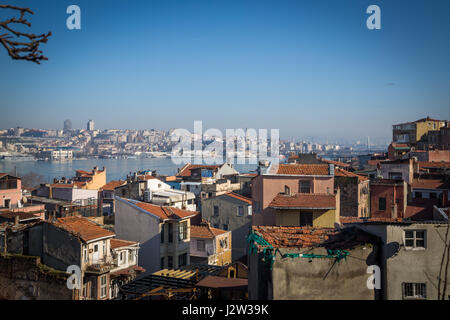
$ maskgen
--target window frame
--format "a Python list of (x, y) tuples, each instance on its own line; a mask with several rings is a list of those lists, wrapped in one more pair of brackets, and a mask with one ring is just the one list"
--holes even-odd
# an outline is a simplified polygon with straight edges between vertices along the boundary
[[(427, 244), (426, 240), (427, 236), (427, 233), (425, 229), (404, 229), (403, 232), (403, 244), (406, 250), (425, 250)], [(412, 240), (413, 242), (413, 246), (410, 246), (406, 244), (407, 239), (408, 240)], [(413, 236), (411, 237), (407, 237), (406, 233), (408, 232), (413, 232)], [(417, 232), (423, 232), (423, 237), (417, 237)], [(417, 245), (417, 241), (423, 241), (423, 246), (419, 246)]]
[[(405, 300), (426, 300), (427, 296), (426, 283), (409, 283), (403, 282), (402, 285), (402, 299)], [(407, 291), (411, 291), (413, 295), (407, 295)], [(411, 286), (411, 288), (407, 288), (406, 286)], [(419, 293), (421, 292), (422, 294)]]
[[(381, 211), (386, 211), (387, 207), (387, 201), (385, 197), (379, 197), (378, 200), (378, 210)], [(381, 203), (382, 199), (384, 202), (384, 208), (382, 208)]]

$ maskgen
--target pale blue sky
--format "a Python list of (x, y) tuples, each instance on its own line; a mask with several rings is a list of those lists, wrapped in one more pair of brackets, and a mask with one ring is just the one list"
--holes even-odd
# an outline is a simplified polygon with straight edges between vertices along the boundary
[[(193, 130), (193, 120), (202, 120), (204, 128), (279, 128), (281, 138), (311, 136), (361, 139), (383, 137), (390, 138), (392, 124), (404, 121), (411, 121), (428, 115), (435, 118), (450, 118), (450, 0), (393, 1), (331, 0), (301, 1), (211, 0), (91, 1), (83, 0), (75, 1), (82, 10), (82, 31), (69, 31), (66, 27), (66, 9), (73, 1), (36, 0), (20, 1), (11, 0), (7, 3), (29, 6), (36, 12), (30, 19), (35, 33), (52, 31), (53, 35), (43, 48), (49, 60), (41, 65), (11, 60), (0, 47), (0, 107), (2, 112), (0, 128), (21, 127), (62, 128), (64, 119), (71, 119), (74, 127), (84, 128), (88, 119), (94, 119), (97, 128), (155, 128), (159, 129), (182, 128)], [(381, 8), (382, 30), (366, 29), (366, 7), (377, 3)]]

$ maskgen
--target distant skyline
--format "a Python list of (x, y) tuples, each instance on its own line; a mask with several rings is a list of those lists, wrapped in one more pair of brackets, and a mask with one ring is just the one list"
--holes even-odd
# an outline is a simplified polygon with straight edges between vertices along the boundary
[[(4, 49), (0, 47), (0, 111), (0, 129), (16, 127), (62, 129), (65, 119), (71, 119), (73, 128), (85, 128), (89, 119), (95, 120), (95, 129), (153, 129), (185, 128), (192, 131), (194, 120), (202, 120), (205, 128), (278, 128), (282, 139), (311, 136), (325, 138), (367, 141), (367, 135), (373, 141), (391, 138), (393, 124), (411, 121), (426, 117), (450, 120), (450, 0), (351, 1), (318, 0), (314, 1), (193, 0), (113, 1), (76, 1), (82, 13), (81, 30), (72, 32), (66, 28), (66, 9), (73, 1), (35, 0), (9, 0), (9, 4), (31, 8), (36, 14), (28, 17), (34, 33), (52, 32), (49, 42), (41, 48), (49, 59), (40, 65), (11, 60)], [(381, 7), (382, 30), (367, 30), (366, 25), (366, 7), (375, 3)], [(0, 19), (7, 15), (0, 9)]]

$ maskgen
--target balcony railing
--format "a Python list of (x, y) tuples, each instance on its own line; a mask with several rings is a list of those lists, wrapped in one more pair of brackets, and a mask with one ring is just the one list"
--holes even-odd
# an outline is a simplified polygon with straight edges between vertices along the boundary
[(117, 267), (117, 263), (112, 257), (108, 256), (109, 257), (98, 259), (94, 261), (93, 261), (87, 266), (86, 271), (89, 272), (98, 273), (102, 273), (107, 272), (116, 267)]

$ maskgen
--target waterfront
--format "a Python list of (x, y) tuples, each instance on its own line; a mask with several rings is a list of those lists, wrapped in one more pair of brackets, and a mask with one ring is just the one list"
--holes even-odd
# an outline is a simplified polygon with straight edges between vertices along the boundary
[[(125, 179), (127, 174), (140, 170), (156, 170), (158, 174), (167, 175), (176, 175), (178, 168), (183, 165), (175, 165), (170, 158), (138, 158), (134, 159), (85, 159), (64, 161), (60, 162), (56, 161), (0, 161), (0, 172), (15, 174), (17, 169), (17, 175), (21, 176), (28, 173), (33, 172), (43, 176), (46, 182), (50, 182), (53, 178), (70, 177), (74, 176), (76, 170), (83, 170), (90, 171), (93, 167), (97, 166), (101, 168), (105, 167), (107, 171), (107, 181), (114, 180)], [(256, 170), (257, 166), (248, 164), (235, 164), (235, 169), (242, 173)]]

